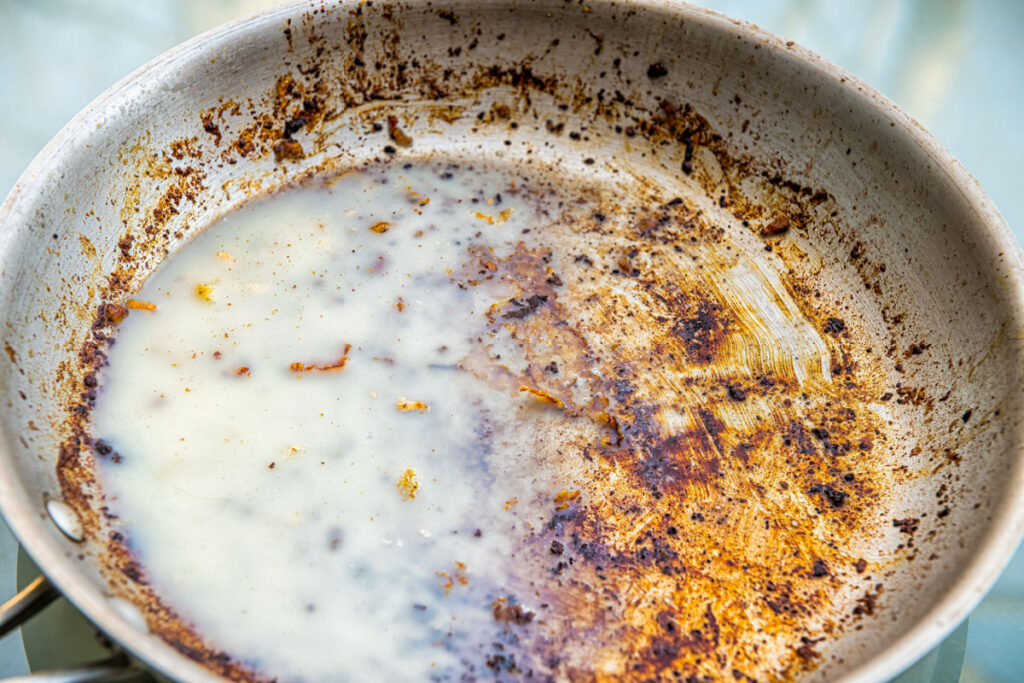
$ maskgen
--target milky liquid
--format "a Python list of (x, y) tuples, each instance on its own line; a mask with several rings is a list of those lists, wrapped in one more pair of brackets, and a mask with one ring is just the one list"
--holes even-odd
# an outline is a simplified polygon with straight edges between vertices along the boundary
[(211, 642), (258, 669), (291, 680), (360, 677), (413, 681), (455, 669), (466, 652), (497, 637), (492, 609), (514, 541), (542, 522), (553, 495), (573, 482), (572, 467), (531, 450), (532, 437), (516, 431), (516, 420), (543, 421), (547, 410), (535, 400), (496, 390), (458, 367), (478, 334), (496, 290), (455, 286), (451, 274), (466, 263), (468, 242), (504, 248), (544, 220), (543, 207), (515, 196), (504, 173), (419, 168), (355, 172), (318, 186), (295, 189), (248, 205), (208, 229), (151, 277), (137, 298), (157, 305), (156, 311), (134, 311), (122, 325), (102, 378), (103, 392), (94, 415), (94, 433), (119, 454), (100, 468), (103, 487), (156, 589)]

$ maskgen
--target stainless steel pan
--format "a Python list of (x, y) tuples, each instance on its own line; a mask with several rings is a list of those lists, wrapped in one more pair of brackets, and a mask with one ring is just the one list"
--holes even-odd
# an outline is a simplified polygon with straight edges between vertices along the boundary
[(930, 135), (873, 90), (807, 51), (739, 22), (673, 2), (494, 2), (292, 4), (216, 30), (173, 50), (115, 86), (72, 121), (33, 162), (0, 210), (0, 312), (3, 338), (0, 506), (15, 533), (54, 584), (111, 637), (158, 670), (179, 681), (245, 674), (216, 657), (124, 570), (132, 560), (112, 537), (83, 442), (89, 387), (83, 380), (99, 357), (117, 306), (161, 260), (219, 215), (253, 197), (310, 175), (390, 154), (385, 120), (394, 115), (415, 142), (411, 154), (537, 155), (579, 174), (610, 175), (623, 169), (676, 183), (687, 199), (775, 246), (787, 240), (828, 293), (840, 293), (858, 315), (858, 332), (883, 339), (879, 403), (900, 428), (879, 467), (887, 473), (865, 536), (874, 539), (873, 579), (844, 609), (857, 617), (814, 651), (807, 679), (880, 680), (896, 674), (926, 652), (967, 615), (1009, 560), (1024, 528), (1024, 463), (1021, 457), (1022, 291), (1020, 250), (1001, 217), (971, 177)]

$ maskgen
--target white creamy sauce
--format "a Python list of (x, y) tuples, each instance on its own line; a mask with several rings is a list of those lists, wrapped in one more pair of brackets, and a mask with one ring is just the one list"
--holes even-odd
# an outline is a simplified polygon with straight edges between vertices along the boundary
[[(354, 171), (322, 186), (298, 188), (248, 205), (209, 228), (152, 276), (136, 297), (156, 305), (157, 311), (135, 310), (119, 329), (94, 418), (94, 434), (116, 449), (120, 462), (100, 465), (102, 485), (155, 587), (216, 646), (287, 680), (363, 677), (414, 680), (458, 665), (461, 641), (489, 643), (488, 631), (498, 632), (490, 609), (513, 539), (524, 536), (550, 506), (550, 494), (570, 484), (566, 472), (531, 449), (514, 428), (516, 410), (542, 420), (546, 409), (533, 399), (496, 391), (456, 366), (482, 329), (483, 313), (493, 301), (493, 289), (455, 287), (449, 274), (467, 261), (466, 241), (499, 247), (542, 219), (536, 208), (510, 194), (504, 173), (461, 171), (444, 180), (440, 169)], [(321, 369), (347, 356), (344, 368)]]

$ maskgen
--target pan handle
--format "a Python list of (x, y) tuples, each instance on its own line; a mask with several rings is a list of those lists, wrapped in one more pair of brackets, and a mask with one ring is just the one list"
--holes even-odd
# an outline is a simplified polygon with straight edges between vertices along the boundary
[(37, 673), (3, 679), (0, 683), (105, 683), (120, 680), (130, 674), (137, 674), (139, 670), (132, 666), (127, 656), (120, 654), (110, 659), (79, 667)]
[(3, 637), (42, 610), (60, 596), (59, 592), (44, 576), (40, 575), (27, 586), (12, 598), (0, 606), (0, 637)]
[[(99, 683), (119, 680), (130, 674), (139, 673), (125, 653), (119, 653), (106, 660), (73, 668), (42, 672), (33, 674), (2, 679), (0, 683)], [(10, 633), (50, 604), (61, 595), (45, 576), (41, 575), (0, 607), (0, 638)]]

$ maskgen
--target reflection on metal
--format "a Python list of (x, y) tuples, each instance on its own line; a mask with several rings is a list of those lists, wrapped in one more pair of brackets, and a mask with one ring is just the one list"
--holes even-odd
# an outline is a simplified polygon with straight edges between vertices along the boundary
[(4, 679), (4, 683), (104, 683), (124, 680), (129, 675), (137, 673), (126, 656), (120, 655), (111, 659), (77, 668), (43, 672), (24, 676), (20, 676)]
[(0, 607), (0, 637), (5, 635), (39, 612), (61, 595), (49, 582), (44, 576), (40, 575), (20, 592)]

